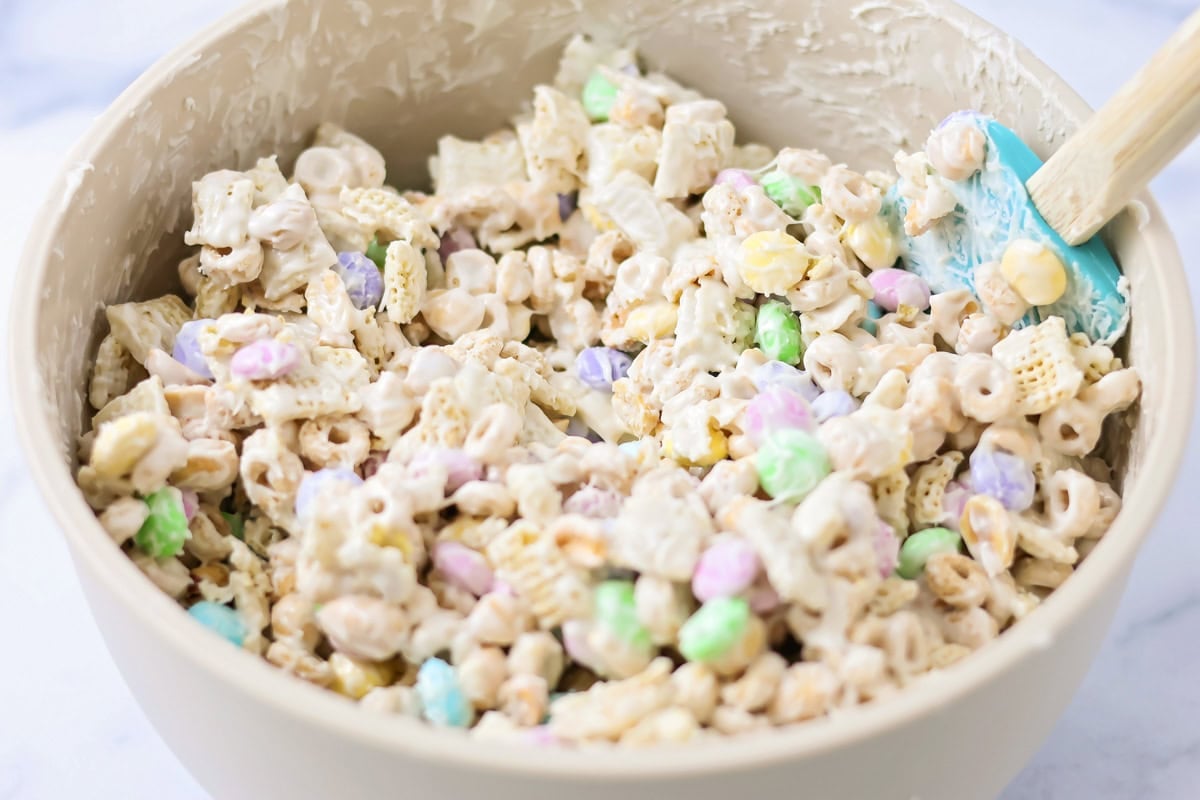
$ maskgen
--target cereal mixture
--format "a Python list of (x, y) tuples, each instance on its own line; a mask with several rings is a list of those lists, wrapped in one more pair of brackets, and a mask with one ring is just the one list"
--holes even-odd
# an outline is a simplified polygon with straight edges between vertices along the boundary
[[(956, 210), (945, 188), (978, 172), (985, 149), (969, 126), (941, 125), (920, 153), (896, 155), (900, 177), (857, 173), (811, 150), (738, 144), (722, 103), (638, 67), (634, 54), (574, 39), (552, 84), (536, 87), (531, 108), (482, 142), (444, 136), (429, 163), (433, 193), (388, 187), (381, 153), (347, 130), (323, 124), (288, 179), (270, 157), (246, 171), (218, 170), (194, 183), (194, 223), (183, 239), (195, 251), (178, 266), (185, 295), (111, 305), (89, 392), (94, 428), (81, 438), (78, 482), (103, 525), (147, 577), (208, 628), (284, 670), (383, 713), (408, 715), (484, 737), (541, 744), (643, 746), (789, 725), (889, 695), (986, 645), (1058, 587), (1109, 526), (1120, 506), (1106, 463), (1094, 455), (1105, 417), (1135, 402), (1140, 380), (1108, 347), (1069, 330), (1059, 315), (1030, 324), (1026, 311), (1056, 302), (1066, 289), (1055, 253), (1029, 240), (1014, 241), (1000, 261), (977, 266), (975, 288), (937, 292), (904, 265), (901, 243)], [(908, 202), (902, 221), (885, 213), (889, 189)]]

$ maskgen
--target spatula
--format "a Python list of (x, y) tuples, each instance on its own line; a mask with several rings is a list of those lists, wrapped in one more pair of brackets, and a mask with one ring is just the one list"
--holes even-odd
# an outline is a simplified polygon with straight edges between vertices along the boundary
[[(905, 267), (925, 278), (936, 292), (965, 287), (974, 290), (974, 271), (980, 264), (999, 260), (1009, 243), (1022, 237), (1043, 244), (1059, 256), (1067, 271), (1067, 292), (1051, 305), (1033, 307), (1023, 322), (1031, 325), (1051, 315), (1063, 316), (1070, 331), (1084, 331), (1093, 341), (1111, 343), (1122, 335), (1128, 320), (1128, 290), (1114, 259), (1096, 231), (1120, 212), (1176, 154), (1200, 132), (1200, 10), (1192, 15), (1150, 61), (1044, 163), (1008, 128), (986, 115), (962, 111), (953, 118), (976, 126), (985, 134), (987, 150), (983, 169), (965, 180), (949, 182), (959, 207), (918, 236), (902, 235), (901, 254)], [(897, 228), (907, 209), (906, 201), (893, 190), (888, 196), (887, 211)]]

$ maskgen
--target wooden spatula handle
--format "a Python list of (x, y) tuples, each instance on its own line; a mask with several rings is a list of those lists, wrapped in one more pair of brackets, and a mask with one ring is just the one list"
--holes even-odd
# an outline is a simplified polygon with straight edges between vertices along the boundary
[(1048, 223), (1072, 246), (1087, 240), (1119, 212), (1181, 150), (1200, 133), (1200, 11), (1195, 12), (1146, 65), (1097, 112), (1028, 180), (1027, 187), (1034, 203)]

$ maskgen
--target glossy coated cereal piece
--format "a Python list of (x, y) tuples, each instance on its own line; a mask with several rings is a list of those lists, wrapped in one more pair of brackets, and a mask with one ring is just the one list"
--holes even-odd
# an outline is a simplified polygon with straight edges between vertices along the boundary
[(297, 518), (303, 522), (310, 508), (312, 502), (327, 484), (338, 482), (345, 484), (347, 489), (363, 484), (363, 480), (355, 472), (342, 468), (325, 468), (304, 475), (296, 492), (295, 511)]

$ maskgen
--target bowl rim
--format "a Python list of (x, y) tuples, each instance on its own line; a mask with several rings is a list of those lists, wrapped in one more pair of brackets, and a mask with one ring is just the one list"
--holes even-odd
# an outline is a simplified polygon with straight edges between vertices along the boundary
[[(924, 678), (881, 703), (859, 706), (787, 728), (671, 748), (586, 750), (532, 747), (469, 739), (461, 731), (440, 729), (402, 716), (368, 714), (343, 698), (288, 675), (257, 656), (235, 648), (217, 647), (194, 626), (177, 624), (186, 616), (173, 600), (154, 586), (112, 542), (79, 492), (46, 409), (36, 347), (42, 287), (53, 262), (50, 234), (70, 214), (75, 202), (70, 174), (118, 135), (124, 120), (177, 71), (188, 67), (197, 54), (287, 4), (290, 0), (254, 0), (227, 14), (161, 58), (122, 93), (70, 150), (32, 224), (18, 265), (25, 278), (14, 287), (9, 338), (9, 380), (18, 437), (38, 489), (68, 541), (79, 573), (87, 561), (97, 579), (132, 619), (211, 678), (270, 708), (276, 714), (368, 747), (440, 764), (541, 778), (561, 777), (600, 782), (658, 779), (742, 770), (808, 757), (880, 735), (938, 711), (1017, 667), (1021, 661), (1047, 647), (1111, 582), (1120, 582), (1169, 495), (1186, 449), (1196, 374), (1195, 340), (1190, 302), (1160, 309), (1170, 335), (1163, 363), (1189, 366), (1162, 374), (1163, 418), (1149, 445), (1158, 455), (1151, 469), (1163, 480), (1139, 480), (1135, 503), (1126, 503), (1111, 529), (1072, 577), (1028, 618), (985, 647), (986, 657), (975, 656)], [(1017, 62), (1044, 81), (1047, 90), (1076, 122), (1090, 111), (1083, 99), (1027, 48), (975, 14), (947, 0), (921, 0), (927, 6), (961, 27), (1007, 38)], [(1190, 297), (1177, 245), (1155, 200), (1145, 191), (1138, 198), (1149, 212), (1148, 258), (1167, 296)]]

